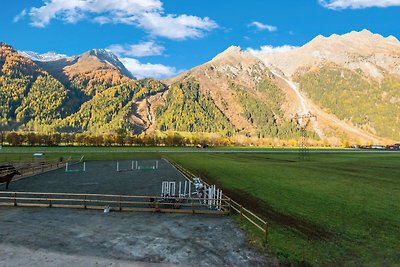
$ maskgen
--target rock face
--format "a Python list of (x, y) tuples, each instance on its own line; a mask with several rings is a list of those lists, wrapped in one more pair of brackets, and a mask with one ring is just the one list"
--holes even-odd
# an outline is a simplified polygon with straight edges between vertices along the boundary
[(302, 69), (316, 67), (320, 66), (328, 62), (334, 63), (339, 66), (353, 70), (361, 69), (365, 75), (377, 79), (381, 79), (387, 74), (400, 75), (400, 43), (395, 37), (391, 36), (385, 38), (378, 34), (374, 34), (365, 29), (359, 32), (354, 31), (343, 35), (338, 35), (334, 34), (329, 37), (318, 36), (304, 46), (287, 52), (279, 53), (260, 53), (255, 56), (262, 60), (265, 64), (277, 68), (283, 72), (286, 76), (290, 77)]

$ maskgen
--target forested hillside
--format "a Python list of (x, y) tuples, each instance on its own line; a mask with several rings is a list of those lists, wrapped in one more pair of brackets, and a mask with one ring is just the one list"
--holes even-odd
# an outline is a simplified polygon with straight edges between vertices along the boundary
[[(93, 52), (86, 53), (79, 58), (57, 60), (53, 65), (49, 62), (37, 64), (29, 59), (21, 55), (7, 44), (1, 43), (0, 48), (0, 123), (2, 129), (11, 130), (33, 131), (41, 133), (66, 132), (113, 133), (121, 130), (128, 132), (137, 129), (130, 119), (136, 101), (166, 90), (166, 86), (160, 82), (152, 79), (145, 79), (138, 81), (124, 75), (117, 69), (93, 56)], [(48, 67), (51, 75), (41, 67)]]
[(52, 125), (57, 132), (82, 132), (87, 131), (93, 133), (108, 133), (117, 131), (121, 129), (128, 132), (135, 132), (135, 125), (129, 120), (132, 113), (136, 101), (150, 96), (165, 90), (165, 86), (160, 82), (150, 79), (140, 81), (132, 80), (123, 84), (111, 87), (96, 93), (94, 97), (84, 103), (76, 113), (70, 115), (65, 118), (54, 121)]
[(308, 72), (303, 75), (299, 75), (296, 79), (299, 83), (301, 88), (308, 94), (310, 98), (327, 111), (336, 115), (339, 119), (349, 121), (358, 126), (364, 129), (380, 136), (385, 136), (395, 140), (400, 140), (400, 77), (392, 76), (385, 76), (381, 81), (377, 81), (365, 76), (361, 71), (353, 71), (331, 64)]
[(65, 104), (70, 96), (69, 92), (64, 86), (45, 71), (41, 69), (34, 63), (28, 59), (21, 56), (11, 47), (1, 42), (0, 47), (0, 99), (1, 103), (0, 107), (1, 125), (6, 126), (11, 129), (15, 129), (29, 122), (44, 124), (48, 124), (55, 119), (59, 118), (66, 114)]

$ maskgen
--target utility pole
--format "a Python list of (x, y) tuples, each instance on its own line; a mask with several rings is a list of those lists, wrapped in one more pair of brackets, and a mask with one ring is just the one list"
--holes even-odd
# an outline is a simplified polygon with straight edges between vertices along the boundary
[(307, 129), (312, 119), (316, 120), (316, 116), (309, 112), (307, 113), (301, 114), (297, 113), (294, 117), (294, 119), (296, 119), (301, 135), (298, 143), (299, 147), (298, 155), (300, 160), (309, 160), (309, 150), (308, 146)]

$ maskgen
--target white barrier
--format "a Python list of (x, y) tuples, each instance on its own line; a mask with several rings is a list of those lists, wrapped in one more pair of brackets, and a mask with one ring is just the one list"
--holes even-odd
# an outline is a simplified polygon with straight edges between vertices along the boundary
[[(205, 185), (200, 188), (197, 183), (195, 184), (190, 181), (178, 182), (178, 188), (176, 188), (176, 181), (162, 181), (161, 192), (161, 196), (165, 197), (168, 196), (177, 196), (185, 198), (192, 198), (192, 186), (196, 187), (194, 194), (196, 194), (198, 198), (202, 199), (200, 203), (208, 205), (210, 209), (214, 209), (221, 210), (222, 204), (223, 192), (214, 185), (207, 187)], [(178, 192), (178, 195), (175, 193)]]
[(161, 195), (162, 196), (164, 197), (169, 196), (175, 196), (176, 194), (176, 182), (164, 181), (162, 182)]
[(211, 210), (213, 207), (219, 210), (221, 209), (223, 193), (222, 194), (222, 190), (218, 189), (217, 189), (215, 185), (210, 185), (212, 186), (202, 188), (201, 190), (203, 191), (203, 204), (207, 204)]
[(142, 166), (140, 165), (138, 166), (137, 164), (136, 169), (139, 170), (155, 170), (159, 169), (159, 162), (160, 161), (156, 160), (153, 165), (149, 166), (149, 165)]
[(86, 172), (86, 162), (83, 162), (83, 166), (82, 170), (76, 169), (69, 169), (69, 164), (70, 163), (66, 162), (65, 167), (65, 172)]
[(118, 172), (129, 171), (133, 171), (138, 169), (138, 162), (136, 161), (131, 161), (131, 166), (129, 170), (129, 168), (127, 169), (120, 169), (120, 165), (119, 162), (117, 162), (116, 167), (116, 171)]

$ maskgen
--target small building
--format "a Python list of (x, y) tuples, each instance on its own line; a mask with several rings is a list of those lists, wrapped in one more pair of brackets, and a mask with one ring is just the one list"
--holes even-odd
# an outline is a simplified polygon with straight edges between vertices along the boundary
[(371, 149), (386, 149), (386, 146), (380, 145), (371, 145)]
[(45, 162), (45, 154), (40, 152), (37, 152), (33, 154), (33, 156), (34, 162), (39, 163)]

